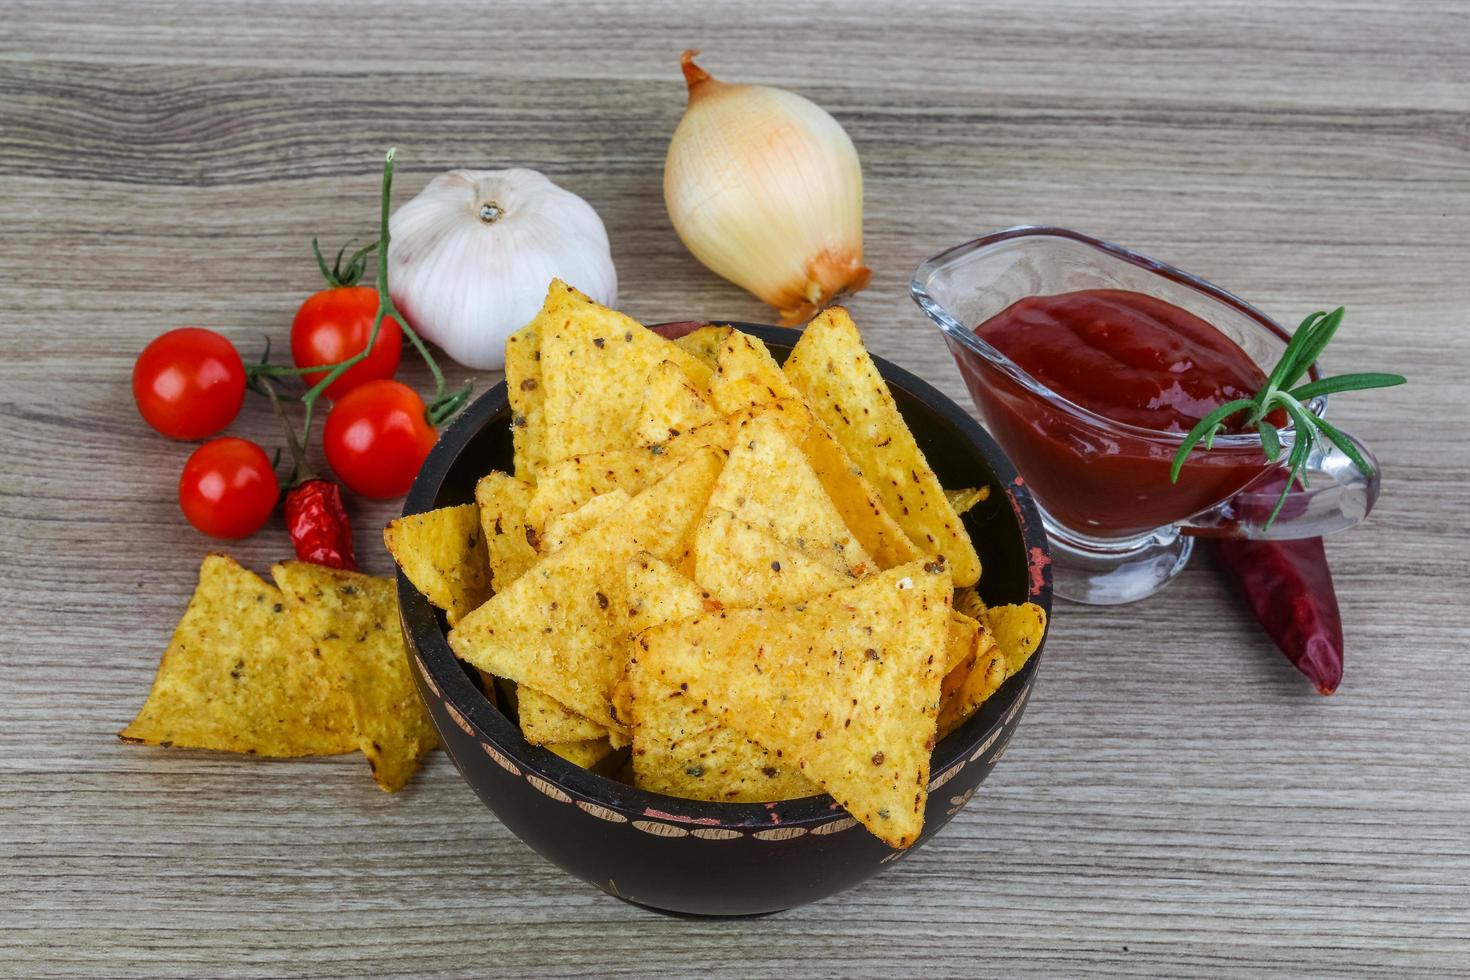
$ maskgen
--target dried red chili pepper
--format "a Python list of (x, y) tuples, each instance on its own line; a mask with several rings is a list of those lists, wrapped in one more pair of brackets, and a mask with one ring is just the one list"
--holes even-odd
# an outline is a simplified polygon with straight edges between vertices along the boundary
[(1222, 539), (1215, 542), (1221, 566), (1249, 605), (1261, 626), (1287, 657), (1325, 696), (1334, 693), (1343, 675), (1343, 633), (1335, 591), (1321, 538), (1287, 541), (1269, 541)]
[(357, 567), (352, 545), (350, 526), (338, 485), (316, 476), (307, 463), (300, 444), (269, 379), (261, 378), (258, 383), (269, 397), (285, 434), (294, 464), (285, 499), (285, 523), (297, 556), (301, 560), (325, 566), (355, 571)]

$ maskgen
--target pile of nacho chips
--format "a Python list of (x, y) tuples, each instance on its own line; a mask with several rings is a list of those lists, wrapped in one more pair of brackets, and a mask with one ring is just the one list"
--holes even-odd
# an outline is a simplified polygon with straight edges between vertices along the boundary
[(273, 567), (274, 587), (224, 555), (206, 556), (195, 592), (160, 663), (149, 697), (135, 720), (120, 733), (123, 741), (284, 757), (364, 752), (378, 786), (389, 792), (401, 789), (417, 768), (420, 757), (437, 746), (437, 736), (413, 683), (399, 620), (396, 592), (391, 580), (291, 560)]
[(986, 609), (974, 591), (981, 565), (958, 513), (986, 498), (985, 488), (945, 491), (921, 452), (845, 310), (830, 308), (809, 325), (782, 368), (760, 340), (727, 327), (706, 327), (672, 342), (556, 281), (538, 317), (508, 340), (506, 361), (515, 450), (514, 473), (491, 472), (480, 481), (474, 503), (404, 518), (387, 529), (388, 546), (406, 575), (448, 618), (450, 645), (461, 659), (512, 690), (525, 739), (583, 765), (623, 774), (643, 789), (700, 800), (755, 803), (829, 793), (870, 830), (893, 847), (909, 847), (922, 829), (931, 750), (1023, 664), (1045, 630), (1038, 606)]

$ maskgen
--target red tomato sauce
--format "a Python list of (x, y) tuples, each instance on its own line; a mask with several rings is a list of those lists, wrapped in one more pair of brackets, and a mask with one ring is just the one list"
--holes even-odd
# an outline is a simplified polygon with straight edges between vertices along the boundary
[[(1166, 301), (1132, 291), (1100, 289), (1024, 298), (980, 325), (975, 332), (1041, 384), (1065, 400), (1112, 421), (1163, 434), (1182, 434), (1221, 403), (1256, 394), (1266, 375), (1236, 343), (1206, 321)], [(1258, 448), (1194, 452), (1174, 486), (1168, 473), (1177, 441), (1101, 426), (1061, 404), (1033, 393), (967, 350), (959, 366), (984, 415), (1044, 507), (1056, 519), (1075, 530), (1098, 537), (1127, 536), (1170, 524), (1219, 502), (1261, 474), (1266, 463)]]

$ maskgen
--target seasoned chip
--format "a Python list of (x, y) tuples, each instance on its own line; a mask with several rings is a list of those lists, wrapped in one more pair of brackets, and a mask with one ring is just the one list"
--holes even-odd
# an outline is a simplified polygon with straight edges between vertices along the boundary
[(610, 492), (596, 496), (571, 512), (551, 518), (537, 543), (544, 553), (551, 553), (563, 546), (572, 539), (621, 511), (631, 500), (630, 494), (621, 488), (616, 488)]
[(973, 586), (969, 586), (956, 589), (953, 602), (955, 610), (981, 622), (984, 622), (987, 608), (985, 603)]
[(723, 453), (707, 448), (688, 457), (671, 474), (634, 497), (623, 511), (541, 560), (513, 583), (459, 623), (448, 638), (457, 656), (477, 667), (547, 694), (572, 710), (603, 725), (613, 725), (609, 704), (610, 689), (626, 663), (621, 577), (608, 569), (621, 569), (637, 552), (645, 550), (677, 566), (692, 549), (693, 530), (721, 468)]
[(812, 418), (803, 398), (761, 342), (737, 331), (728, 336), (720, 352), (717, 371), (711, 383), (711, 396), (718, 408), (726, 413), (774, 404), (789, 404), (797, 418), (807, 421), (807, 427), (798, 444), (850, 531), (881, 568), (890, 568), (922, 557), (849, 456), (824, 425)]
[(956, 514), (961, 515), (967, 512), (978, 504), (988, 499), (990, 495), (990, 488), (986, 486), (975, 488), (969, 488), (950, 490), (945, 490), (945, 495)]
[(978, 642), (969, 655), (953, 666), (943, 680), (941, 690), (941, 705), (938, 720), (938, 738), (945, 738), (970, 718), (978, 707), (999, 688), (1006, 678), (1004, 657), (989, 634), (982, 630), (978, 635)]
[(802, 453), (785, 434), (781, 424), (767, 415), (753, 420), (742, 430), (710, 499), (710, 507), (725, 509), (815, 560), (826, 562), (842, 574), (861, 575), (872, 567), (870, 557), (849, 530)]
[(418, 767), (420, 757), (439, 746), (436, 731), (414, 684), (399, 618), (396, 591), (392, 580), (291, 560), (274, 566), (271, 573), (298, 625), (310, 635), (326, 668), (339, 678), (347, 696), (358, 745), (371, 766), (374, 780), (386, 792), (401, 790)]
[(1039, 646), (1045, 634), (1047, 619), (1045, 610), (1036, 604), (1030, 602), (1016, 605), (992, 606), (985, 612), (983, 620), (1005, 658), (1007, 678), (1017, 673)]
[(870, 831), (895, 848), (911, 846), (922, 828), (931, 752), (935, 739), (952, 584), (947, 567), (935, 562), (916, 562), (865, 579), (854, 587), (783, 609), (722, 610), (645, 630), (638, 638), (634, 671), (649, 671), (665, 689), (677, 688), (727, 726), (797, 765), (802, 774), (830, 793)]
[(624, 637), (629, 637), (645, 629), (679, 618), (722, 608), (722, 604), (709, 592), (651, 553), (641, 552), (628, 561), (625, 571), (625, 589), (623, 593), (623, 606), (625, 610)]
[(338, 678), (326, 669), (310, 639), (287, 610), (282, 593), (224, 555), (210, 554), (202, 562), (198, 585), (161, 661), (147, 701), (133, 722), (119, 734), (124, 741), (282, 757), (346, 753), (357, 749), (350, 704)]
[(659, 361), (673, 361), (699, 389), (707, 388), (711, 371), (706, 363), (624, 315), (607, 308), (573, 291), (567, 293), (561, 309), (539, 328), (545, 452), (549, 460), (629, 446), (642, 399), (644, 381)]
[(607, 728), (574, 712), (551, 697), (528, 687), (519, 687), (516, 691), (516, 710), (523, 735), (528, 743), (550, 746), (555, 743), (575, 743), (607, 738)]
[(390, 523), (384, 531), (385, 545), (406, 577), (435, 606), (444, 610), (451, 625), (486, 599), (490, 593), (490, 570), (487, 547), (480, 525), (479, 513), (475, 504), (466, 504), (398, 518)]
[(546, 744), (545, 748), (573, 764), (588, 770), (611, 754), (614, 750), (608, 739), (602, 739)]
[(505, 347), (505, 369), (507, 392), (512, 412), (512, 427), (515, 475), (525, 481), (534, 482), (540, 470), (548, 460), (545, 443), (545, 426), (543, 412), (545, 397), (541, 371), (540, 337), (546, 327), (554, 323), (567, 297), (574, 289), (557, 278), (551, 282), (541, 310), (531, 321), (507, 339)]
[(715, 410), (689, 379), (687, 374), (676, 364), (666, 360), (656, 364), (645, 379), (643, 401), (635, 419), (633, 442), (639, 445), (664, 442), (696, 426), (717, 420), (718, 416)]
[(947, 637), (946, 672), (950, 671), (979, 649), (983, 628), (979, 622), (973, 618), (956, 611), (951, 613)]
[(493, 589), (499, 591), (507, 587), (537, 560), (538, 556), (528, 540), (525, 521), (526, 509), (534, 489), (530, 484), (502, 472), (493, 471), (478, 481), (475, 492), (482, 530), (486, 545)]
[(726, 326), (716, 326), (712, 325), (697, 329), (672, 341), (680, 348), (702, 360), (712, 369), (716, 366), (719, 349), (733, 328)]
[(881, 497), (887, 509), (914, 544), (927, 553), (937, 553), (947, 560), (957, 585), (973, 585), (980, 576), (980, 561), (960, 520), (900, 414), (888, 388), (862, 344), (858, 331), (844, 309), (832, 306), (809, 324), (784, 365), (785, 373), (805, 396), (812, 411), (831, 431)]
[(694, 578), (727, 607), (749, 607), (788, 604), (810, 596), (832, 591), (855, 584), (857, 579), (833, 568), (830, 563), (811, 558), (724, 509), (712, 506), (705, 514), (696, 533)]
[(665, 476), (678, 466), (683, 456), (643, 447), (586, 454), (550, 463), (543, 469), (527, 507), (526, 523), (536, 544), (554, 518), (573, 512), (596, 497), (618, 490), (634, 495)]

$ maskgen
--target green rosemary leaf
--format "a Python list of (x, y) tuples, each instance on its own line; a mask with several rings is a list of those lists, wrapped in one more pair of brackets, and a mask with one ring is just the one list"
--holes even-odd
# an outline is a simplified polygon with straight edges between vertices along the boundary
[(1287, 374), (1291, 372), (1297, 363), (1299, 353), (1309, 341), (1311, 332), (1328, 314), (1320, 311), (1311, 314), (1305, 318), (1293, 334), (1281, 356), (1268, 378), (1261, 394), (1257, 396), (1257, 402), (1264, 408), (1273, 393), (1280, 388)]
[(1406, 383), (1407, 379), (1400, 375), (1387, 373), (1358, 373), (1330, 377), (1307, 383), (1292, 390), (1290, 394), (1297, 399), (1304, 402), (1321, 395), (1346, 391), (1390, 387)]
[(1278, 387), (1291, 389), (1318, 359), (1321, 353), (1334, 336), (1344, 317), (1345, 309), (1340, 306), (1317, 322), (1311, 330), (1307, 342), (1297, 351), (1297, 359), (1292, 368), (1284, 377)]
[(1263, 449), (1268, 460), (1274, 462), (1280, 457), (1282, 446), (1278, 431), (1275, 426), (1264, 420), (1257, 423), (1257, 427), (1262, 439)]
[(1230, 415), (1254, 406), (1255, 402), (1251, 399), (1238, 399), (1219, 407), (1200, 420), (1185, 437), (1176, 453), (1171, 469), (1171, 482), (1177, 482), (1180, 471), (1191, 450), (1203, 439), (1209, 436), (1212, 446), (1214, 430)]
[(1360, 471), (1366, 475), (1371, 475), (1375, 470), (1361, 454), (1356, 446), (1346, 434), (1320, 418), (1316, 418), (1316, 424), (1319, 430), (1341, 451), (1347, 456)]

